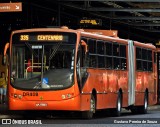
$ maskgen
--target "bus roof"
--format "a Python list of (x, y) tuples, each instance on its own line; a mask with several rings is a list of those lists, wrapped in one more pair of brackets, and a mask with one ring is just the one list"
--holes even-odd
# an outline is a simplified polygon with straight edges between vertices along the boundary
[(139, 46), (137, 47), (148, 48), (155, 49), (156, 51), (156, 48), (153, 44), (149, 43), (143, 43), (136, 41), (134, 41), (134, 45)]
[(76, 30), (70, 29), (64, 28), (66, 27), (62, 27), (60, 28), (33, 28), (27, 29), (15, 30), (11, 33), (14, 34), (15, 33), (28, 32), (39, 32), (42, 31), (40, 32), (48, 31), (49, 32), (54, 31), (58, 31), (71, 32), (76, 32)]
[(85, 32), (89, 32), (90, 33), (102, 35), (114, 37), (118, 37), (118, 31), (116, 30), (104, 30), (90, 29), (84, 29)]
[[(79, 33), (83, 36), (91, 37), (96, 38), (102, 39), (106, 39), (110, 41), (115, 41), (116, 43), (116, 41), (124, 43), (127, 43), (129, 39), (123, 39), (118, 37), (118, 31), (116, 30), (104, 30), (88, 29), (76, 29), (78, 30), (69, 29), (68, 27), (64, 26), (58, 28), (57, 27), (55, 28), (32, 28), (28, 29), (16, 30), (12, 32), (12, 34), (24, 32), (37, 32), (41, 31), (42, 32), (46, 31), (50, 32), (54, 31), (67, 32)], [(151, 44), (143, 43), (136, 41), (133, 40), (135, 45), (138, 46), (146, 48), (148, 48), (146, 47), (154, 49), (156, 48), (155, 46)]]

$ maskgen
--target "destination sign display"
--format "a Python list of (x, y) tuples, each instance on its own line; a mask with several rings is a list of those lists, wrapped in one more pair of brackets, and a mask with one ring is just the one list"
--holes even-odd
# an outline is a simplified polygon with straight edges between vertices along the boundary
[(61, 35), (38, 35), (37, 38), (38, 41), (42, 41), (44, 40), (47, 41), (45, 40), (49, 41), (47, 40), (55, 41), (53, 40), (58, 41), (62, 41), (63, 40), (63, 36)]
[(56, 35), (52, 34), (54, 35), (50, 34), (44, 35), (43, 34), (33, 35), (26, 34), (23, 34), (19, 35), (19, 41), (68, 41), (68, 36), (66, 35)]
[(23, 31), (16, 33), (14, 33), (12, 37), (12, 43), (15, 44), (24, 44), (21, 42), (33, 43), (31, 42), (35, 43), (40, 42), (40, 43), (44, 43), (49, 42), (49, 43), (54, 42), (65, 42), (69, 43), (68, 42), (73, 44), (75, 43), (77, 38), (77, 34), (72, 32), (68, 32), (46, 31), (34, 31), (30, 30), (32, 31), (25, 30), (27, 31)]
[(64, 40), (64, 36), (62, 35), (38, 35), (34, 36), (24, 35), (20, 35), (20, 36), (19, 40), (22, 41), (27, 41), (31, 40), (32, 42), (32, 40), (43, 41), (63, 41)]

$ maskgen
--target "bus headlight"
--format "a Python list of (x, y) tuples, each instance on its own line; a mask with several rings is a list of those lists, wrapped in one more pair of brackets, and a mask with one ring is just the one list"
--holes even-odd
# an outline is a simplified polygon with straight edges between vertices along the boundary
[(14, 98), (17, 98), (17, 94), (14, 94)]
[(22, 99), (22, 95), (18, 95), (18, 98), (21, 99)]
[(68, 97), (66, 98), (71, 98), (72, 95), (70, 94), (65, 95)]
[(66, 98), (65, 95), (62, 95), (62, 99), (65, 99)]
[(17, 99), (18, 97), (18, 99), (22, 99), (22, 95), (14, 94), (13, 97)]
[(67, 99), (72, 98), (74, 94), (73, 93), (69, 93), (67, 94), (63, 95), (65, 94), (62, 95), (62, 99)]

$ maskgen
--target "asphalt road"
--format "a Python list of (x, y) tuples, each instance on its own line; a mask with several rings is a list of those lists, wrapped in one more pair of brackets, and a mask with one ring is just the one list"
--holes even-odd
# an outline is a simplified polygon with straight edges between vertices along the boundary
[[(133, 114), (129, 111), (123, 110), (122, 116), (120, 117), (113, 117), (111, 112), (107, 111), (98, 112), (94, 118), (90, 120), (87, 120), (81, 119), (80, 115), (77, 112), (76, 114), (72, 113), (65, 112), (58, 114), (60, 113), (46, 112), (48, 113), (40, 112), (28, 112), (23, 115), (24, 112), (13, 112), (7, 111), (5, 106), (1, 106), (0, 116), (1, 120), (1, 124), (3, 121), (3, 126), (12, 126), (10, 127), (17, 126), (26, 126), (33, 127), (37, 126), (44, 127), (48, 127), (52, 126), (57, 127), (159, 127), (160, 125), (160, 110), (159, 106), (154, 106), (149, 108), (149, 110), (147, 114)], [(11, 125), (9, 124), (7, 123), (11, 123)], [(37, 125), (32, 125), (35, 124)]]

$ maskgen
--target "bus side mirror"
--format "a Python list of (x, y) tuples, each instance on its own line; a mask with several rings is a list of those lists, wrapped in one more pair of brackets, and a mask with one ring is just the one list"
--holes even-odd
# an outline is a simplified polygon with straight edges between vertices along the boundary
[(4, 49), (4, 53), (2, 59), (2, 65), (6, 65), (7, 61), (7, 51), (9, 47), (9, 43), (6, 43)]
[(81, 45), (85, 47), (85, 55), (88, 51), (88, 46), (85, 41), (81, 40)]

